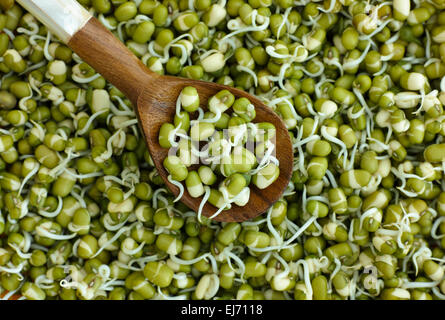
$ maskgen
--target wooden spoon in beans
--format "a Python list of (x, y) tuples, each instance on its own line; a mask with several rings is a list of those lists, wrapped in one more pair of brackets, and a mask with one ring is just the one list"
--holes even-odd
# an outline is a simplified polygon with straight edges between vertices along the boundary
[[(200, 107), (206, 110), (209, 98), (224, 89), (228, 90), (237, 98), (246, 97), (255, 107), (256, 115), (255, 122), (270, 122), (276, 127), (276, 157), (279, 161), (280, 174), (277, 180), (268, 187), (261, 190), (251, 184), (250, 201), (244, 206), (233, 205), (229, 210), (222, 211), (214, 220), (224, 222), (240, 222), (254, 218), (265, 212), (281, 197), (291, 178), (293, 163), (293, 152), (290, 137), (284, 123), (277, 114), (257, 98), (241, 90), (219, 84), (170, 76), (162, 76), (149, 70), (128, 48), (87, 11), (74, 0), (16, 0), (50, 29), (60, 40), (64, 42), (84, 61), (92, 67), (117, 88), (122, 91), (133, 104), (151, 156), (158, 171), (165, 183), (176, 197), (179, 193), (179, 189), (168, 181), (168, 173), (162, 164), (169, 150), (161, 147), (158, 141), (159, 130), (162, 124), (173, 122), (178, 97), (182, 89), (187, 86), (191, 86), (197, 89), (200, 99)], [(203, 197), (192, 198), (185, 189), (181, 201), (193, 210), (197, 212)], [(202, 214), (208, 218), (216, 212), (217, 208), (207, 202), (203, 208)]]

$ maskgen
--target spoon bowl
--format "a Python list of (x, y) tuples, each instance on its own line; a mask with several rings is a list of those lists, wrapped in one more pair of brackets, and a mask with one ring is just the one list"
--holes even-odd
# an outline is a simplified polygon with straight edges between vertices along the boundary
[[(222, 212), (213, 220), (226, 222), (233, 221), (239, 222), (254, 218), (263, 213), (276, 201), (281, 197), (291, 178), (293, 162), (293, 151), (290, 137), (284, 123), (277, 114), (257, 98), (241, 90), (214, 83), (169, 76), (162, 76), (149, 70), (133, 53), (94, 17), (74, 0), (16, 0), (50, 29), (62, 41), (66, 43), (82, 60), (86, 62), (123, 93), (133, 104), (150, 153), (157, 170), (169, 189), (177, 196), (180, 190), (168, 181), (168, 173), (163, 166), (163, 162), (169, 151), (161, 147), (158, 141), (159, 130), (162, 124), (173, 121), (176, 108), (176, 102), (181, 90), (186, 86), (192, 86), (197, 89), (200, 99), (201, 107), (206, 111), (208, 98), (225, 89), (233, 93), (236, 98), (245, 97), (255, 106), (256, 115), (255, 122), (271, 122), (276, 128), (276, 157), (279, 161), (280, 174), (277, 180), (266, 189), (260, 190), (253, 185), (249, 186), (251, 190), (249, 203), (242, 207), (233, 205), (231, 209)], [(191, 209), (197, 212), (203, 198), (193, 198), (185, 191), (181, 201)], [(208, 217), (212, 216), (217, 209), (207, 202), (203, 208), (202, 214)]]
[[(139, 122), (146, 139), (149, 150), (156, 168), (170, 190), (177, 196), (179, 192), (179, 188), (167, 181), (168, 173), (163, 166), (163, 161), (168, 153), (168, 149), (162, 148), (158, 142), (159, 130), (163, 123), (172, 122), (175, 114), (176, 100), (184, 86), (192, 86), (196, 88), (200, 97), (200, 107), (206, 110), (208, 98), (225, 89), (232, 92), (236, 98), (244, 97), (249, 99), (256, 108), (256, 117), (254, 122), (270, 122), (276, 127), (276, 157), (279, 161), (280, 174), (277, 180), (266, 189), (261, 190), (252, 184), (248, 186), (251, 188), (249, 201), (246, 205), (241, 207), (233, 204), (231, 209), (222, 211), (214, 220), (228, 222), (249, 220), (265, 212), (275, 202), (281, 197), (289, 182), (292, 172), (292, 165), (293, 157), (291, 140), (283, 121), (268, 107), (257, 98), (241, 90), (219, 84), (167, 76), (163, 76), (158, 80), (164, 83), (163, 88), (154, 94), (149, 90), (143, 91), (136, 105)], [(197, 213), (202, 197), (196, 198), (191, 197), (185, 188), (181, 201)], [(213, 215), (217, 209), (208, 202), (204, 205), (202, 212), (204, 216), (209, 217)]]

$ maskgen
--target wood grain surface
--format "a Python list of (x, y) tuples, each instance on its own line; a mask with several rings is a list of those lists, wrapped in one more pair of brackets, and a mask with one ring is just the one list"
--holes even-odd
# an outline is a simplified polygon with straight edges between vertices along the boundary
[[(237, 98), (246, 97), (256, 106), (256, 117), (254, 122), (269, 122), (275, 125), (276, 131), (276, 157), (280, 163), (280, 176), (273, 184), (264, 190), (260, 190), (252, 184), (251, 189), (250, 199), (246, 206), (240, 207), (234, 204), (231, 209), (223, 212), (213, 220), (228, 222), (235, 221), (239, 222), (251, 219), (267, 211), (269, 207), (281, 197), (291, 178), (293, 163), (293, 152), (290, 137), (284, 123), (277, 114), (258, 99), (241, 90), (214, 83), (168, 76), (161, 76), (148, 70), (136, 56), (130, 51), (96, 19), (92, 18), (71, 40), (68, 44), (80, 57), (125, 94), (134, 104), (141, 128), (145, 137), (148, 148), (156, 167), (169, 189), (177, 196), (179, 189), (167, 180), (168, 173), (162, 163), (169, 150), (162, 148), (158, 142), (159, 129), (163, 123), (172, 122), (175, 112), (176, 101), (181, 90), (186, 86), (193, 86), (198, 90), (201, 107), (206, 111), (208, 99), (219, 91), (225, 89), (231, 91)], [(192, 198), (186, 190), (181, 201), (197, 213), (202, 198)], [(208, 217), (214, 214), (217, 209), (207, 202), (203, 210), (203, 215)]]

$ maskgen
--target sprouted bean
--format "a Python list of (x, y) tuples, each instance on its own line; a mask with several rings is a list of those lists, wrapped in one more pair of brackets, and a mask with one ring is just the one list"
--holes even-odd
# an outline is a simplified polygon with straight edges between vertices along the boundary
[[(129, 100), (13, 0), (0, 0), (0, 299), (106, 299), (110, 300), (173, 299), (445, 299), (445, 114), (445, 6), (442, 0), (343, 1), (143, 0), (78, 0), (137, 55), (152, 72), (226, 84), (256, 95), (282, 118), (291, 136), (294, 149), (293, 176), (285, 194), (261, 217), (242, 223), (218, 223), (190, 210), (169, 192), (154, 167)], [(160, 145), (177, 151), (167, 162), (171, 182), (220, 210), (232, 205), (246, 206), (251, 184), (264, 186), (272, 182), (278, 166), (267, 138), (254, 149), (244, 148), (249, 139), (259, 138), (259, 129), (270, 129), (267, 124), (255, 123), (255, 108), (248, 102), (219, 92), (204, 111), (192, 87), (181, 92), (173, 124), (165, 124), (160, 133)], [(227, 166), (215, 163), (238, 154), (248, 162)], [(201, 148), (193, 142), (209, 139), (208, 148)], [(190, 165), (200, 159), (207, 161), (194, 171)], [(228, 128), (226, 137), (219, 132)]]

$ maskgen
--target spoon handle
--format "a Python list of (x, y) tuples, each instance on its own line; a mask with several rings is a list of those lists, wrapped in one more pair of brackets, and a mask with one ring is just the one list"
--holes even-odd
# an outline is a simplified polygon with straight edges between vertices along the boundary
[(17, 0), (18, 3), (31, 13), (44, 24), (62, 41), (66, 43), (70, 40), (73, 35), (78, 31), (88, 22), (92, 15), (76, 1), (69, 0)]
[(17, 0), (23, 7), (35, 16), (53, 32), (59, 39), (65, 43), (81, 58), (121, 91), (136, 105), (140, 92), (159, 77), (156, 73), (152, 72), (118, 39), (84, 8), (74, 0)]

